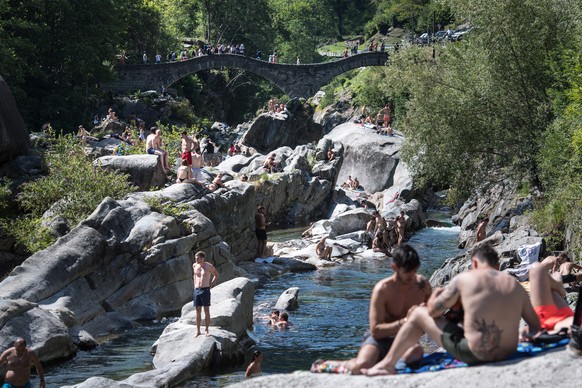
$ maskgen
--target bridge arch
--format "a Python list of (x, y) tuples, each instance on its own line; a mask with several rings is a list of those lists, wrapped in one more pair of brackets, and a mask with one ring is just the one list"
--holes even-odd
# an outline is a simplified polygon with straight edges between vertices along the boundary
[(228, 54), (212, 55), (193, 58), (188, 60), (158, 64), (128, 65), (117, 67), (118, 79), (105, 86), (115, 92), (130, 92), (138, 90), (160, 90), (169, 86), (186, 76), (200, 71), (221, 68), (236, 68), (246, 70), (256, 74), (275, 84), (291, 97), (309, 97), (313, 95), (333, 78), (350, 70), (366, 66), (384, 66), (389, 56), (384, 52), (376, 52), (353, 55), (347, 58), (334, 61), (316, 64), (276, 64), (235, 54)]

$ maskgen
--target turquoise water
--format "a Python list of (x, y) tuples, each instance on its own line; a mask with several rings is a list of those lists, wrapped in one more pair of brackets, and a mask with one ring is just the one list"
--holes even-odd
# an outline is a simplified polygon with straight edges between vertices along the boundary
[[(255, 323), (249, 334), (258, 342), (250, 352), (259, 349), (264, 352), (263, 374), (287, 373), (297, 370), (308, 370), (311, 363), (318, 358), (330, 358), (347, 359), (356, 355), (362, 336), (368, 326), (368, 313), (371, 291), (375, 283), (391, 273), (388, 260), (375, 260), (342, 264), (332, 268), (297, 274), (288, 274), (272, 281), (263, 288), (256, 291), (255, 300)], [(135, 330), (121, 338), (110, 341), (94, 351), (81, 353), (74, 359), (60, 366), (47, 368), (47, 376), (53, 384), (75, 384), (95, 375), (119, 379), (125, 378), (131, 374), (151, 368), (149, 349), (163, 329), (164, 324), (160, 323)], [(409, 242), (418, 250), (422, 262), (420, 272), (428, 276), (447, 258), (452, 257), (460, 252), (457, 248), (458, 227), (448, 228), (426, 228), (414, 235)], [(281, 293), (290, 287), (299, 287), (299, 310), (290, 313), (290, 320), (294, 325), (288, 330), (280, 331), (267, 325), (265, 319)], [(200, 376), (182, 387), (196, 387), (201, 385), (211, 387), (221, 387), (243, 380), (246, 364), (219, 376)]]

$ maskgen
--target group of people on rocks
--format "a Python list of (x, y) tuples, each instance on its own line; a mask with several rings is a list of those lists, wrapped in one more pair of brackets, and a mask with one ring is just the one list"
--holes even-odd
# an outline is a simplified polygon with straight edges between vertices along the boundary
[(367, 223), (366, 232), (370, 239), (373, 251), (383, 253), (390, 257), (393, 247), (400, 245), (406, 240), (406, 214), (401, 210), (399, 215), (392, 219), (387, 220), (376, 210), (373, 214), (374, 218)]
[[(361, 186), (359, 181), (357, 177), (352, 178), (351, 176), (352, 175), (348, 176), (348, 180), (342, 183), (340, 187), (353, 190), (360, 190), (364, 189)], [(334, 158), (330, 159), (328, 154), (328, 159), (331, 160)]]
[(362, 107), (361, 114), (354, 122), (373, 128), (378, 134), (385, 135), (394, 136), (394, 131), (391, 125), (391, 111), (390, 104), (386, 104), (383, 108), (379, 110), (375, 117), (367, 109), (365, 105)]
[[(582, 356), (582, 305), (580, 291), (575, 311), (570, 308), (565, 300), (564, 279), (558, 274), (551, 275), (542, 263), (535, 263), (530, 273), (530, 296), (513, 276), (499, 271), (499, 258), (494, 248), (487, 244), (480, 244), (471, 254), (471, 270), (457, 275), (445, 286), (432, 289), (427, 279), (417, 273), (420, 266), (420, 259), (413, 247), (407, 244), (400, 244), (394, 249), (391, 267), (393, 274), (377, 283), (373, 289), (370, 303), (369, 328), (355, 358), (348, 360), (317, 360), (311, 367), (312, 372), (333, 371), (339, 373), (363, 374), (371, 376), (396, 373), (395, 364), (401, 359), (409, 366), (423, 358), (423, 349), (418, 341), (425, 334), (457, 359), (471, 365), (503, 360), (515, 352), (519, 341), (541, 341), (547, 333), (570, 331), (569, 349), (575, 355)], [(522, 317), (527, 326), (519, 328)]]
[(283, 112), (287, 109), (284, 103), (277, 103), (274, 98), (271, 98), (268, 103), (268, 112), (269, 114), (273, 114)]

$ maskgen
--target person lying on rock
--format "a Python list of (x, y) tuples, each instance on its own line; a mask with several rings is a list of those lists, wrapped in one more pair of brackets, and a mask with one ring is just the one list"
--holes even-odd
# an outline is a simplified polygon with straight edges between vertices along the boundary
[[(325, 364), (335, 364), (339, 370), (353, 374), (360, 374), (363, 368), (370, 368), (384, 358), (393, 345), (396, 335), (406, 323), (407, 317), (415, 307), (428, 301), (431, 294), (431, 288), (428, 280), (417, 272), (420, 266), (420, 259), (413, 247), (406, 243), (394, 249), (391, 267), (393, 271), (392, 275), (378, 282), (373, 289), (370, 303), (369, 326), (356, 358), (345, 361), (326, 361)], [(406, 362), (410, 363), (420, 360), (423, 355), (423, 348), (417, 343), (418, 338), (414, 341), (409, 343), (403, 354)]]
[(531, 266), (529, 274), (530, 294), (531, 302), (536, 313), (540, 320), (542, 329), (550, 333), (556, 333), (561, 331), (570, 330), (571, 339), (569, 345), (569, 349), (574, 353), (578, 355), (582, 355), (582, 331), (580, 327), (582, 324), (582, 306), (580, 290), (575, 313), (569, 306), (565, 299), (566, 292), (563, 285), (564, 279), (558, 271), (550, 275), (546, 266), (541, 263), (536, 263)]
[(218, 173), (211, 183), (207, 185), (207, 188), (211, 191), (215, 191), (219, 189), (220, 188), (227, 188), (222, 180), (223, 175), (222, 173)]
[[(457, 359), (469, 364), (477, 364), (485, 362), (502, 360), (516, 351), (519, 338), (519, 324), (522, 317), (529, 326), (528, 337), (539, 333), (540, 322), (524, 289), (511, 275), (499, 272), (498, 254), (492, 246), (486, 244), (476, 249), (472, 256), (472, 269), (454, 277), (446, 287), (435, 289), (426, 306), (420, 306), (410, 310), (403, 326), (396, 336), (388, 354), (374, 367), (361, 370), (365, 375), (395, 374), (395, 364), (418, 340), (425, 333), (440, 346), (444, 348)], [(442, 313), (461, 304), (465, 314), (460, 322), (446, 320)]]

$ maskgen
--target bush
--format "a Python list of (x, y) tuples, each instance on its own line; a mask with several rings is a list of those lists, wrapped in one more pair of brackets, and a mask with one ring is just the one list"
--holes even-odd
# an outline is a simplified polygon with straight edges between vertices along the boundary
[(49, 210), (65, 218), (70, 225), (75, 225), (90, 215), (101, 201), (106, 197), (118, 199), (137, 189), (129, 183), (127, 175), (94, 167), (91, 160), (86, 157), (82, 148), (73, 135), (65, 135), (57, 136), (51, 131), (50, 142), (51, 146), (44, 156), (48, 174), (38, 180), (25, 183), (20, 186), (20, 192), (16, 197), (17, 205), (27, 214), (16, 219), (2, 219), (3, 225), (10, 225), (7, 231), (19, 244), (25, 247), (32, 253), (48, 247), (53, 241), (47, 231), (40, 227), (43, 214)]

